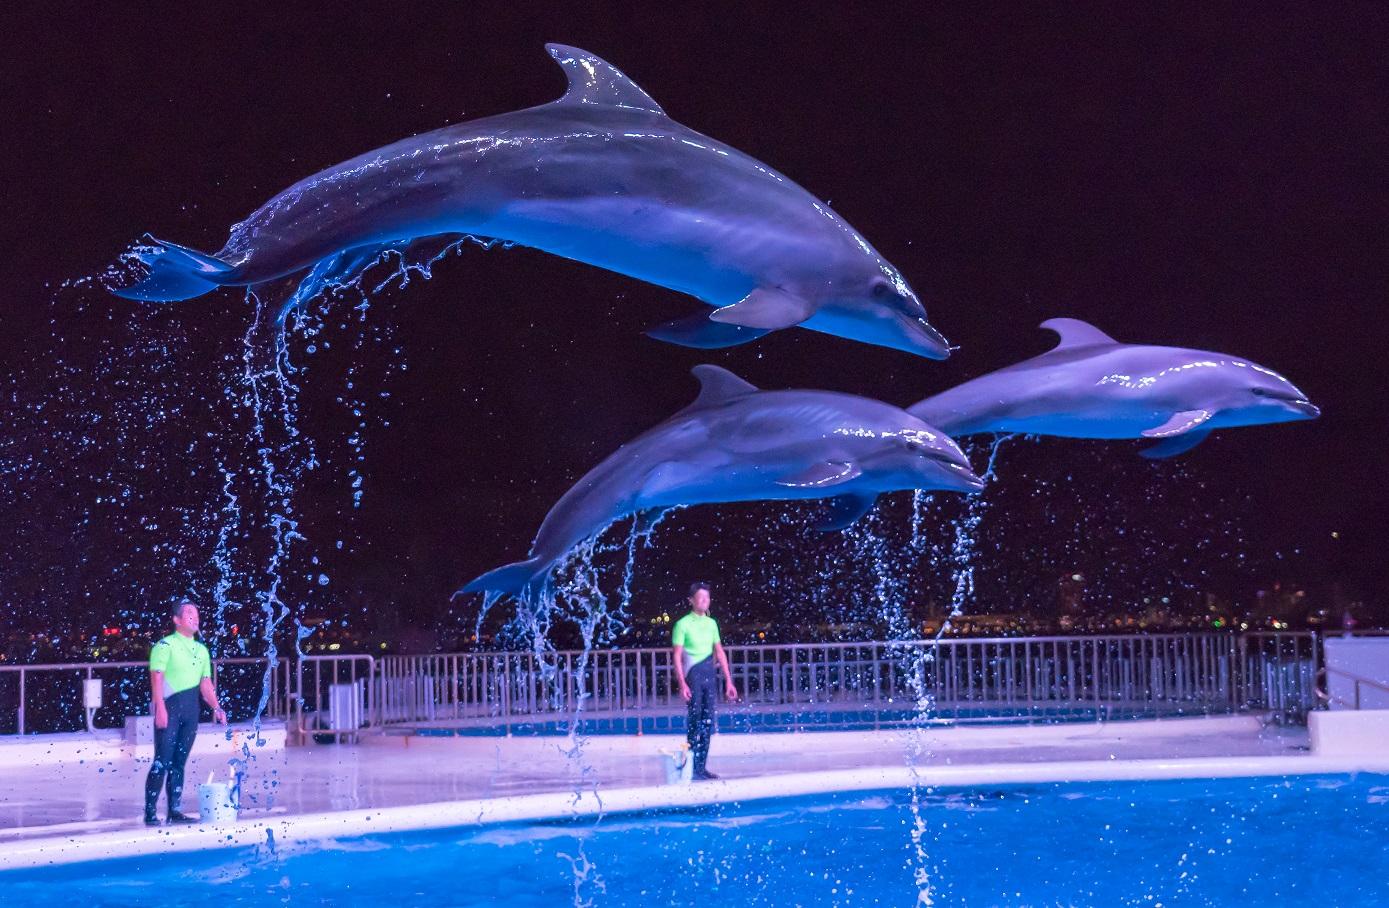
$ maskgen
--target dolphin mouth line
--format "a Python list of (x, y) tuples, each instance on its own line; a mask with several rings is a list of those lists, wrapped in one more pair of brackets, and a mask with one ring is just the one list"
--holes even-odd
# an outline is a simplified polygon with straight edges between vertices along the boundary
[(926, 318), (918, 316), (916, 320), (921, 330), (925, 333), (930, 341), (938, 346), (943, 350), (948, 352), (959, 348), (951, 346), (949, 342), (940, 331), (930, 324)]
[(949, 453), (940, 451), (928, 450), (923, 452), (924, 456), (937, 464), (961, 471), (972, 472), (972, 467), (967, 460), (962, 461)]
[(940, 463), (959, 474), (961, 479), (967, 483), (972, 489), (981, 490), (985, 487), (986, 481), (981, 477), (974, 473), (971, 466), (960, 464), (956, 462), (944, 460), (939, 460)]

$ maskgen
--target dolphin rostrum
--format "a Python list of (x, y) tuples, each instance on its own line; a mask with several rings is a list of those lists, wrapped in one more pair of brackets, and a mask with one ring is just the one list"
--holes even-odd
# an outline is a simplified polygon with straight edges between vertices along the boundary
[(910, 489), (976, 491), (984, 485), (953, 440), (907, 412), (883, 402), (847, 394), (814, 390), (764, 391), (716, 365), (700, 365), (692, 371), (702, 386), (696, 401), (672, 417), (619, 448), (570, 488), (544, 518), (527, 560), (498, 568), (472, 581), (462, 591), (522, 594), (542, 584), (552, 566), (574, 546), (599, 534), (614, 521), (636, 513), (704, 503), (830, 498), (830, 513), (817, 530), (844, 529), (870, 510), (879, 494)]
[(1321, 413), (1300, 390), (1276, 372), (1248, 360), (1226, 354), (1179, 348), (1119, 343), (1095, 327), (1076, 319), (1056, 318), (1040, 325), (1059, 334), (1060, 342), (1048, 352), (962, 384), (907, 408), (913, 414), (953, 436), (1000, 432), (1101, 439), (1154, 439), (1159, 443), (1140, 452), (1149, 459), (1174, 456), (1192, 449), (1216, 429), (1313, 419)]
[(289, 305), (311, 298), (326, 287), (345, 285), (381, 256), (425, 237), (467, 237), (529, 246), (694, 296), (717, 309), (661, 325), (649, 333), (665, 341), (704, 349), (736, 345), (792, 325), (943, 360), (949, 353), (948, 343), (927, 321), (924, 307), (898, 271), (831, 209), (789, 179), (751, 157), (675, 122), (643, 90), (610, 64), (582, 50), (552, 43), (545, 47), (569, 77), (569, 88), (559, 101), (446, 127), (368, 152), (295, 183), (233, 227), (224, 248), (210, 255), (152, 237), (132, 250), (149, 274), (134, 285), (113, 291), (128, 298), (165, 301), (192, 298), (220, 286), (259, 284), (311, 267)]

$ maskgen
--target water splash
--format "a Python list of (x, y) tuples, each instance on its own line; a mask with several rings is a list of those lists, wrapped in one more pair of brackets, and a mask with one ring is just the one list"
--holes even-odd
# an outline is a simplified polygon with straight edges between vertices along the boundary
[[(267, 323), (265, 304), (255, 292), (247, 290), (247, 300), (254, 304), (254, 317), (243, 338), (242, 400), (249, 408), (252, 421), (251, 438), (259, 463), (272, 546), (263, 574), (265, 586), (254, 594), (262, 610), (266, 666), (252, 724), (259, 740), (262, 718), (269, 701), (278, 664), (277, 628), (290, 614), (290, 609), (280, 598), (284, 569), (290, 558), (293, 542), (302, 540), (294, 514), (294, 494), (303, 471), (314, 468), (312, 441), (302, 435), (297, 426), (298, 387), (287, 377), (294, 374), (286, 346), (267, 347), (262, 338)], [(283, 437), (273, 437), (265, 422), (273, 415), (278, 418)], [(303, 437), (305, 458), (297, 442)]]
[(894, 545), (884, 524), (881, 507), (845, 532), (857, 558), (870, 564), (873, 584), (873, 599), (879, 616), (885, 621), (892, 671), (902, 678), (914, 710), (913, 720), (903, 731), (904, 752), (912, 780), (909, 802), (909, 855), (918, 904), (932, 905), (934, 889), (932, 880), (938, 869), (927, 848), (927, 828), (922, 807), (922, 790), (916, 769), (928, 756), (919, 730), (928, 722), (933, 710), (932, 696), (925, 682), (925, 668), (930, 648), (922, 646), (906, 601), (912, 564), (908, 561), (921, 549), (921, 495), (913, 494), (908, 529), (911, 534), (910, 546), (900, 548)]
[[(219, 628), (227, 628), (229, 610), (240, 607), (228, 597), (235, 582), (234, 566), (236, 551), (232, 540), (240, 524), (240, 512), (235, 487), (236, 475), (219, 463), (218, 471), (223, 478), (222, 489), (224, 503), (219, 512), (220, 525), (215, 546), (211, 558), (216, 577), (211, 591), (215, 608), (215, 625)], [(224, 637), (220, 636), (212, 642), (212, 654), (219, 657), (225, 652)], [(246, 654), (246, 639), (238, 634), (236, 640), (240, 656)]]
[[(594, 769), (588, 761), (585, 713), (596, 691), (597, 676), (592, 670), (594, 652), (613, 643), (629, 628), (632, 585), (639, 551), (651, 544), (655, 530), (674, 509), (635, 515), (626, 521), (618, 520), (565, 554), (538, 588), (519, 600), (493, 592), (485, 594), (473, 631), (481, 640), (484, 622), (491, 610), (505, 600), (515, 606), (514, 614), (500, 636), (525, 642), (533, 658), (537, 676), (553, 712), (564, 712), (565, 744), (561, 750), (572, 768), (574, 802), (592, 796), (599, 806), (593, 824), (603, 823), (602, 799)], [(583, 835), (579, 837), (576, 855), (561, 855), (570, 862), (574, 883), (574, 906), (589, 906), (606, 890), (601, 873), (586, 854)], [(560, 667), (557, 639), (567, 631), (578, 633), (579, 652), (576, 660)], [(608, 573), (617, 573), (617, 587), (611, 595), (603, 588)], [(626, 522), (626, 532), (614, 534), (613, 529)]]
[(988, 486), (995, 478), (998, 455), (1004, 444), (1017, 436), (1011, 435), (996, 435), (990, 443), (986, 470), (981, 477), (985, 483), (985, 490), (965, 498), (965, 513), (954, 522), (954, 539), (951, 550), (951, 558), (954, 582), (949, 611), (935, 637), (937, 641), (946, 633), (952, 620), (962, 616), (974, 593), (976, 558), (978, 550), (979, 527), (989, 508)]

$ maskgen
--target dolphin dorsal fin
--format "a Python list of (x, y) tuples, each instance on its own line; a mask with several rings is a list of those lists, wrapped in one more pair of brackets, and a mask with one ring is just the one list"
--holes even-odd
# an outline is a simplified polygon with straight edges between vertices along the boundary
[(738, 397), (758, 391), (755, 386), (722, 367), (710, 364), (702, 364), (692, 368), (692, 374), (701, 384), (699, 396), (687, 409), (695, 409), (716, 406)]
[(1060, 340), (1054, 349), (1061, 349), (1104, 344), (1117, 344), (1117, 341), (1099, 329), (1082, 320), (1067, 318), (1054, 318), (1043, 322), (1039, 327), (1053, 331), (1059, 335)]
[(545, 48), (564, 69), (569, 82), (568, 91), (554, 103), (620, 107), (648, 111), (665, 116), (664, 111), (647, 93), (615, 67), (595, 55), (571, 46), (549, 43)]

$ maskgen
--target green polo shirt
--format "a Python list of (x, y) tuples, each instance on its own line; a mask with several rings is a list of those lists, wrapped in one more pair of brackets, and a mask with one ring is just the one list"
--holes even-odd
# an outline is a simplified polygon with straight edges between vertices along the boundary
[(206, 646), (196, 640), (175, 632), (156, 642), (150, 651), (150, 671), (164, 673), (164, 685), (163, 696), (167, 698), (172, 695), (198, 686), (203, 678), (211, 678), (211, 667), (210, 654)]
[(717, 622), (709, 615), (700, 615), (692, 611), (674, 623), (672, 634), (673, 645), (683, 647), (689, 665), (697, 664), (712, 655), (714, 644), (721, 643)]

